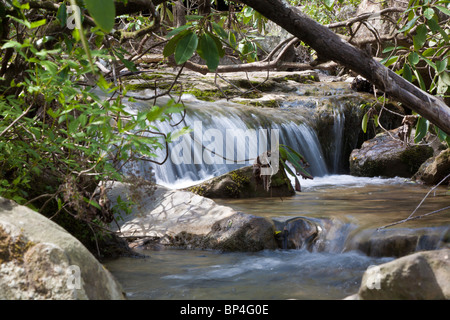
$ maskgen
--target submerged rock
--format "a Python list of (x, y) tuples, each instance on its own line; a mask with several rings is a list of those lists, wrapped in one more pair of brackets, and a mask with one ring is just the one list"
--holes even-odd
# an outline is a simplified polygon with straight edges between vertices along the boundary
[(194, 186), (187, 188), (186, 190), (208, 198), (243, 198), (266, 197), (285, 197), (295, 195), (295, 191), (292, 186), (290, 179), (287, 176), (285, 171), (281, 166), (276, 174), (271, 177), (270, 182), (270, 187), (268, 191), (265, 189), (263, 181), (259, 177), (255, 175), (253, 166), (247, 166), (213, 178)]
[(40, 214), (24, 206), (20, 206), (12, 201), (0, 197), (0, 299), (12, 300), (19, 299), (39, 300), (44, 299), (66, 300), (105, 299), (124, 299), (123, 291), (119, 283), (114, 278), (79, 241), (58, 225)]
[(267, 249), (275, 249), (278, 247), (274, 236), (275, 231), (273, 224), (267, 219), (247, 214), (238, 211), (237, 213), (228, 218), (218, 221), (212, 226), (211, 231), (206, 237), (210, 248), (226, 251), (245, 251), (252, 252)]
[(363, 275), (359, 292), (355, 295), (346, 299), (375, 300), (437, 300), (450, 299), (450, 249), (443, 249), (441, 250), (425, 251), (412, 254), (381, 265), (369, 267)]
[(347, 250), (358, 250), (369, 256), (380, 257), (401, 257), (419, 251), (440, 249), (449, 246), (450, 227), (445, 227), (423, 228), (401, 228), (387, 229), (378, 231), (373, 229), (367, 229), (356, 235), (352, 238), (351, 242), (347, 244)]
[[(218, 205), (212, 200), (188, 191), (169, 189), (158, 185), (153, 196), (143, 196), (138, 206), (134, 207), (132, 213), (123, 217), (119, 224), (118, 234), (123, 237), (134, 240), (134, 245), (146, 248), (167, 246), (172, 247), (208, 249), (217, 249), (227, 251), (253, 251), (276, 248), (273, 224), (267, 219), (238, 212), (229, 207)], [(129, 196), (132, 190), (125, 184), (115, 182), (108, 196), (114, 204), (119, 194), (123, 200)]]
[(377, 135), (376, 137), (363, 143), (360, 149), (354, 149), (350, 155), (350, 174), (357, 176), (372, 177), (380, 176), (385, 177), (404, 177), (411, 178), (425, 161), (433, 155), (433, 149), (427, 145), (416, 145), (410, 146), (405, 144), (397, 138), (400, 129), (395, 129)]
[(273, 218), (278, 237), (278, 246), (283, 249), (299, 249), (306, 248), (307, 250), (311, 250), (321, 231), (321, 227), (315, 222), (310, 219), (303, 217), (287, 218)]

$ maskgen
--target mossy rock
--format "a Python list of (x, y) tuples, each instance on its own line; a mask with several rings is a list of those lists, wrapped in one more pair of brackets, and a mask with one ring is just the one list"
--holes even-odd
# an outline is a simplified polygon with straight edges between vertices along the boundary
[(402, 177), (411, 178), (425, 161), (433, 155), (433, 149), (427, 145), (405, 145), (402, 141), (393, 138), (398, 136), (398, 128), (378, 135), (374, 138), (363, 143), (362, 148), (353, 150), (350, 156), (350, 173), (356, 176), (375, 177), (373, 176), (392, 177)]
[[(450, 171), (450, 147), (448, 149), (441, 151), (437, 156), (430, 158), (422, 164), (414, 178), (419, 181), (429, 185), (433, 185), (437, 184), (443, 180), (446, 177)], [(446, 184), (445, 180), (443, 183)]]
[(295, 191), (292, 186), (291, 182), (283, 168), (280, 166), (279, 171), (271, 177), (271, 182), (269, 191), (266, 191), (261, 180), (253, 174), (253, 166), (247, 166), (214, 178), (213, 178), (202, 183), (188, 188), (186, 190), (208, 198), (244, 198), (267, 197), (285, 197), (295, 195)]

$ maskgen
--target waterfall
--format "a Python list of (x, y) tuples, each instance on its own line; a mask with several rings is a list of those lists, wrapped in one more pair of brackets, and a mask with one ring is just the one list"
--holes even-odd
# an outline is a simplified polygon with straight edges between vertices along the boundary
[[(199, 101), (190, 95), (183, 95), (182, 99), (187, 109), (184, 121), (174, 128), (167, 122), (153, 124), (162, 132), (166, 133), (175, 131), (185, 126), (189, 126), (193, 130), (189, 133), (172, 142), (169, 146), (167, 161), (162, 165), (154, 165), (153, 169), (157, 183), (168, 186), (177, 187), (185, 187), (207, 179), (245, 166), (252, 165), (256, 157), (266, 150), (270, 150), (273, 135), (278, 134), (279, 142), (294, 149), (304, 156), (310, 165), (307, 169), (312, 176), (319, 177), (338, 172), (342, 156), (342, 142), (345, 117), (340, 104), (332, 110), (334, 123), (329, 130), (333, 140), (325, 155), (315, 127), (315, 110), (323, 102), (313, 97), (305, 100), (299, 99), (296, 103), (286, 104), (277, 109), (246, 106), (224, 100), (212, 102)], [(130, 110), (150, 108), (152, 103), (139, 100), (129, 104)], [(142, 162), (126, 169), (143, 172), (147, 172), (149, 163)], [(159, 154), (159, 159), (164, 159), (165, 151)], [(235, 162), (229, 161), (231, 156)], [(164, 103), (163, 99), (157, 103)]]

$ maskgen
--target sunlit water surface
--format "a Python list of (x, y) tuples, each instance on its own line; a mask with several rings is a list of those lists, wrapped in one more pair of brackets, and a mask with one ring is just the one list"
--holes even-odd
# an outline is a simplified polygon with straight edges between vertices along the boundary
[[(301, 250), (269, 250), (253, 253), (226, 253), (204, 250), (180, 250), (142, 251), (149, 258), (122, 258), (107, 262), (106, 266), (121, 283), (129, 299), (342, 299), (357, 292), (363, 272), (370, 266), (380, 264), (393, 259), (388, 257), (368, 257), (360, 252), (346, 249), (346, 242), (351, 235), (350, 231), (345, 237), (336, 238), (337, 245), (323, 252)], [(302, 192), (291, 198), (283, 198), (216, 200), (219, 204), (227, 205), (244, 212), (267, 217), (300, 216), (319, 218), (332, 218), (352, 226), (352, 232), (367, 228), (373, 229), (408, 217), (417, 207), (429, 189), (402, 179), (359, 178), (343, 175), (334, 175), (302, 181)], [(450, 205), (450, 196), (446, 194), (448, 190), (440, 188), (431, 193), (417, 211), (416, 216)], [(430, 217), (398, 225), (402, 228), (443, 226), (450, 225), (450, 216), (447, 211)]]

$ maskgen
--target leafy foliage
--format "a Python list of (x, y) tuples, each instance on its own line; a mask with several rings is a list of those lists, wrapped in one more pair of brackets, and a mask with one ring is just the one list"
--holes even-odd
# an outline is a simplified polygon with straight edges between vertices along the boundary
[[(305, 179), (313, 179), (310, 173), (307, 172), (306, 169), (309, 165), (305, 158), (295, 150), (289, 146), (283, 145), (279, 145), (280, 158), (280, 162), (282, 166), (283, 166), (287, 173), (294, 177), (295, 181), (295, 188), (297, 191), (301, 191), (300, 187), (300, 183), (297, 176), (301, 176)], [(292, 165), (295, 170), (295, 174), (292, 170), (288, 163)]]
[[(418, 85), (421, 89), (444, 99), (449, 97), (450, 78), (449, 57), (449, 37), (450, 1), (424, 0), (426, 1), (410, 0), (407, 9), (397, 23), (399, 27), (398, 33), (403, 35), (411, 44), (410, 46), (392, 44), (382, 51), (386, 56), (382, 61), (385, 65), (394, 69), (397, 73), (402, 75), (405, 79)], [(416, 134), (413, 140), (417, 143), (422, 140), (428, 130), (432, 130), (443, 141), (450, 142), (450, 138), (426, 119), (420, 117), (416, 127)]]
[[(124, 58), (124, 52), (118, 49), (94, 48), (88, 47), (83, 29), (77, 29), (70, 35), (64, 35), (59, 39), (39, 36), (39, 28), (48, 22), (32, 12), (27, 5), (12, 0), (8, 6), (1, 5), (0, 14), (4, 30), (0, 51), (3, 56), (0, 83), (0, 195), (31, 207), (41, 212), (50, 212), (54, 215), (68, 214), (93, 225), (103, 225), (112, 221), (114, 217), (100, 183), (108, 180), (125, 181), (121, 169), (128, 161), (143, 160), (154, 161), (157, 149), (165, 149), (171, 137), (158, 133), (152, 122), (169, 120), (172, 114), (181, 112), (183, 107), (172, 102), (165, 106), (156, 106), (149, 110), (132, 113), (125, 105), (124, 94), (120, 87), (106, 80), (92, 62), (99, 60), (133, 64)], [(98, 25), (89, 31), (101, 40), (96, 43), (100, 46), (105, 35), (114, 23), (115, 14), (110, 7), (114, 1), (91, 1), (84, 1)], [(58, 22), (62, 27), (66, 23), (64, 14), (58, 12)]]

